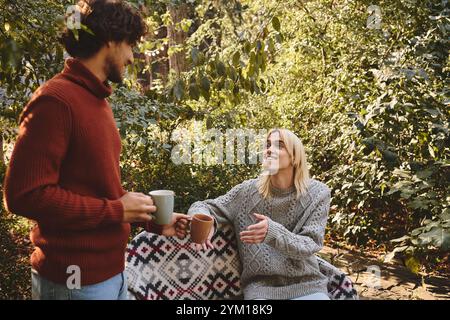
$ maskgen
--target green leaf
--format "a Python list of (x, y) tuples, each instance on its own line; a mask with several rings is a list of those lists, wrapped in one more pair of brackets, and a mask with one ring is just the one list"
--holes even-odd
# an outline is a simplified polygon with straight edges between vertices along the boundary
[(418, 274), (420, 270), (421, 266), (420, 261), (416, 258), (412, 256), (408, 258), (407, 258), (405, 262), (406, 267), (412, 272), (416, 274)]
[(440, 111), (436, 109), (434, 109), (428, 108), (424, 110), (434, 117), (439, 117), (437, 116), (441, 115)]
[(262, 48), (262, 44), (260, 40), (259, 39), (256, 43), (255, 48), (256, 46), (256, 52), (259, 52)]
[(435, 152), (433, 146), (430, 144), (428, 144), (428, 148), (430, 155), (434, 158), (436, 158)]
[(411, 236), (415, 237), (416, 236), (417, 236), (423, 232), (423, 229), (421, 228), (416, 228), (418, 229), (414, 229), (411, 233)]
[(166, 26), (170, 26), (168, 25), (172, 24), (172, 19), (171, 15), (169, 11), (165, 11), (167, 12), (165, 13), (161, 16), (161, 19), (163, 23)]
[(434, 173), (433, 170), (432, 170), (426, 169), (428, 170), (424, 170), (417, 172), (416, 173), (417, 178), (421, 179), (422, 180), (426, 180), (428, 178)]
[(240, 63), (240, 54), (237, 50), (233, 55), (232, 59), (233, 65), (233, 66), (238, 67)]
[(279, 19), (277, 17), (273, 17), (272, 20), (272, 25), (275, 30), (279, 32), (280, 31), (280, 27), (281, 27)]
[(216, 64), (217, 75), (218, 74), (220, 76), (226, 76), (226, 68), (224, 63), (220, 61)]
[(192, 20), (190, 19), (184, 19), (180, 22), (181, 28), (183, 31), (183, 32), (187, 33), (189, 30), (192, 24)]
[(260, 79), (260, 86), (259, 86), (261, 91), (264, 93), (266, 93), (267, 88), (266, 83), (263, 79)]
[(228, 80), (226, 80), (225, 83), (225, 89), (231, 91), (233, 91), (234, 87), (234, 83), (232, 81)]
[(251, 45), (249, 41), (246, 41), (244, 45), (244, 52), (247, 54), (249, 54), (251, 50)]
[(198, 100), (200, 97), (200, 91), (197, 85), (198, 84), (192, 83), (189, 86), (189, 96), (194, 100)]
[(79, 34), (78, 29), (71, 29), (71, 31), (73, 34), (76, 41), (79, 41)]
[(200, 84), (202, 88), (205, 92), (209, 92), (210, 90), (211, 83), (210, 83), (209, 79), (205, 76), (203, 76), (200, 81)]
[(174, 94), (177, 100), (182, 100), (182, 99), (184, 95), (184, 83), (180, 78), (176, 83), (173, 89), (174, 90)]
[(200, 90), (202, 96), (208, 101), (210, 100), (210, 92), (208, 91), (206, 91), (202, 89), (203, 90)]
[(94, 32), (88, 27), (86, 25), (82, 24), (80, 25), (82, 30), (93, 36), (95, 36)]
[(199, 54), (200, 52), (198, 48), (197, 47), (193, 47), (191, 50), (191, 57), (194, 64), (194, 65), (198, 65), (199, 59)]
[(383, 150), (382, 152), (383, 158), (387, 161), (393, 163), (391, 162), (396, 162), (398, 158), (397, 154), (388, 150)]

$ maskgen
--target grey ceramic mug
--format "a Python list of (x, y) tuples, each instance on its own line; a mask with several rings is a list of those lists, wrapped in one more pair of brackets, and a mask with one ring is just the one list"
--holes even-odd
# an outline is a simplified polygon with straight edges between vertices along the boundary
[(174, 207), (174, 192), (170, 190), (156, 190), (149, 193), (157, 209), (155, 213), (153, 213), (154, 219), (153, 221), (157, 224), (162, 225), (166, 225), (171, 223), (173, 215)]

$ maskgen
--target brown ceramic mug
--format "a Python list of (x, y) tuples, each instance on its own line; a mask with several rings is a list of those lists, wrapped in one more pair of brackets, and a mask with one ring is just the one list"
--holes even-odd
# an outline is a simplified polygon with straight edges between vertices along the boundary
[(190, 231), (191, 237), (192, 242), (199, 244), (203, 244), (208, 238), (208, 236), (214, 223), (214, 219), (210, 216), (205, 214), (194, 214), (191, 221)]

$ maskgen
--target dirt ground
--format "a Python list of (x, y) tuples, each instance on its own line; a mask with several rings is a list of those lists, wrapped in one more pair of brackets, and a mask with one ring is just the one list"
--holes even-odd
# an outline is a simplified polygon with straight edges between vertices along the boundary
[(435, 276), (423, 276), (414, 274), (401, 264), (395, 261), (388, 264), (360, 253), (345, 249), (332, 248), (325, 246), (319, 254), (321, 256), (347, 273), (353, 281), (361, 300), (450, 300), (450, 280), (448, 277)]

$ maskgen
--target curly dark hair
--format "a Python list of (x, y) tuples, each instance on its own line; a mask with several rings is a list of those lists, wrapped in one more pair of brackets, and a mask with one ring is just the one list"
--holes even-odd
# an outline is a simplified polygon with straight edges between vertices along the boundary
[(80, 9), (81, 22), (82, 28), (77, 30), (78, 35), (77, 39), (71, 29), (65, 28), (61, 37), (61, 41), (65, 47), (66, 51), (73, 57), (80, 58), (87, 58), (91, 57), (100, 50), (103, 45), (110, 41), (119, 42), (125, 41), (134, 46), (147, 31), (146, 26), (140, 14), (128, 4), (121, 0), (84, 0), (77, 2)]

